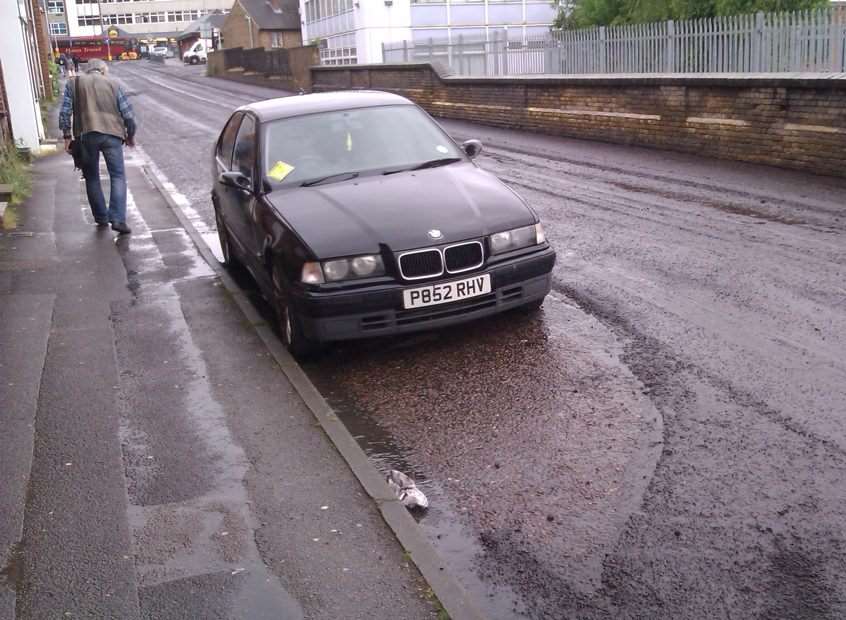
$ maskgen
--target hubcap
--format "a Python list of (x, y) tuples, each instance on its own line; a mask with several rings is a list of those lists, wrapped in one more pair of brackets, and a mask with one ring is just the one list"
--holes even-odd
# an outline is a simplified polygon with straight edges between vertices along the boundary
[(286, 307), (284, 311), (284, 325), (286, 344), (290, 345), (292, 342), (293, 332), (293, 328), (289, 309)]

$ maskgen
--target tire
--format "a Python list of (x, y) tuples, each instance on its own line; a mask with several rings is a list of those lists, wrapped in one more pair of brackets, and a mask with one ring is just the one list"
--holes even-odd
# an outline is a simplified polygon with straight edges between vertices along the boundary
[(292, 356), (299, 360), (306, 360), (314, 358), (321, 350), (321, 346), (317, 343), (308, 339), (303, 332), (299, 318), (296, 313), (289, 304), (285, 304), (279, 311), (280, 319), (280, 329), (282, 333), (283, 342)]
[(240, 262), (232, 251), (227, 230), (217, 209), (215, 207), (215, 217), (217, 226), (217, 230), (223, 258), (222, 264), (229, 270), (235, 270), (240, 268)]
[(190, 64), (192, 65), (196, 65), (198, 62), (198, 60), (196, 56), (192, 56), (190, 60)]
[(297, 360), (304, 361), (315, 357), (325, 348), (321, 344), (306, 337), (298, 314), (288, 301), (280, 301), (281, 296), (278, 291), (280, 284), (275, 272), (271, 272), (271, 279), (273, 286), (276, 291), (275, 310), (278, 322), (279, 331), (284, 345), (291, 355)]

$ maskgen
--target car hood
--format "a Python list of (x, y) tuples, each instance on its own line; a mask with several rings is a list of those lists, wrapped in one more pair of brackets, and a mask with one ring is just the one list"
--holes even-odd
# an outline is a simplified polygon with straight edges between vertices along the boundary
[[(536, 217), (517, 195), (505, 186), (493, 175), (467, 162), (436, 168), (385, 175), (368, 176), (348, 181), (311, 187), (283, 188), (268, 194), (268, 200), (319, 259), (379, 252), (382, 243), (393, 252), (464, 240), (534, 223)], [(435, 229), (444, 235), (438, 240), (431, 239), (428, 232)]]

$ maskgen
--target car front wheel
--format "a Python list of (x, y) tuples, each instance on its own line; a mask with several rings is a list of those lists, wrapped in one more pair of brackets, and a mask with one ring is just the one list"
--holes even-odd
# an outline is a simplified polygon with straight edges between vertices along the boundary
[(286, 347), (293, 356), (299, 360), (303, 360), (308, 359), (316, 355), (320, 350), (319, 344), (312, 341), (307, 338), (304, 333), (298, 316), (289, 304), (285, 304), (280, 313), (281, 323), (280, 327), (282, 332), (283, 340)]
[(280, 331), (284, 344), (293, 357), (299, 360), (305, 360), (316, 356), (323, 348), (320, 343), (311, 340), (306, 336), (299, 316), (288, 300), (280, 301), (283, 297), (280, 293), (281, 285), (275, 268), (272, 272), (272, 279), (276, 300), (274, 305)]
[(240, 264), (236, 257), (233, 255), (229, 239), (229, 236), (221, 217), (216, 208), (215, 211), (215, 217), (217, 226), (217, 230), (223, 259), (224, 266), (231, 270), (238, 267)]

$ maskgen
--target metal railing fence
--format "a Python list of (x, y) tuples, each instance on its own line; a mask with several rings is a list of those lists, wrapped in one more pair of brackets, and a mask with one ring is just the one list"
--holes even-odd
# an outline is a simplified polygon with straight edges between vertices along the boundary
[(506, 31), (494, 31), (487, 40), (470, 39), (409, 41), (383, 45), (384, 63), (419, 62), (439, 62), (455, 74), (487, 76), (540, 74), (699, 73), (760, 73), (791, 72), (838, 73), (846, 71), (846, 9), (828, 8), (819, 10), (768, 14), (760, 13), (736, 16), (559, 31), (551, 31), (548, 35), (517, 40), (508, 40)]

